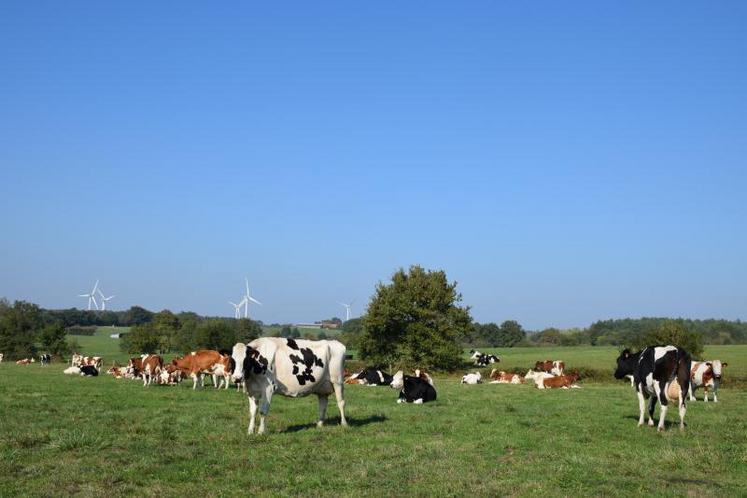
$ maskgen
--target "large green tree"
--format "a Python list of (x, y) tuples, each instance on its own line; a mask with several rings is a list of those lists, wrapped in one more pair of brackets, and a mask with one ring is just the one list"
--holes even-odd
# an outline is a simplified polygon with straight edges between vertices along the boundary
[(22, 301), (15, 301), (12, 306), (4, 300), (0, 305), (0, 350), (8, 360), (17, 359), (34, 355), (36, 351), (35, 342), (38, 331), (42, 325), (42, 315), (40, 309), (37, 305)]
[(693, 358), (700, 358), (703, 352), (703, 343), (701, 335), (697, 332), (686, 327), (684, 320), (666, 320), (657, 327), (638, 337), (634, 344), (638, 348), (655, 345), (673, 345), (681, 347), (690, 353)]
[(419, 266), (413, 266), (407, 271), (401, 269), (394, 274), (390, 284), (379, 284), (363, 319), (364, 331), (359, 340), (359, 351), (363, 359), (374, 364), (387, 365), (402, 363), (415, 367), (449, 370), (459, 367), (461, 363), (461, 341), (469, 329), (471, 322), (469, 308), (460, 306), (461, 296), (456, 289), (456, 283), (449, 283), (444, 271), (428, 271)]

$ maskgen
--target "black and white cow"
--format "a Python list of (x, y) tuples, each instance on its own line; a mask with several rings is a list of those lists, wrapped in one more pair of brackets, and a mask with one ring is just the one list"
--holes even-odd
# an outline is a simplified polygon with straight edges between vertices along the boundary
[(359, 380), (358, 383), (362, 385), (381, 386), (386, 386), (390, 385), (393, 379), (393, 376), (379, 369), (371, 368), (366, 368), (352, 378)]
[(663, 431), (665, 427), (665, 421), (669, 401), (677, 400), (679, 409), (680, 429), (684, 429), (684, 419), (686, 411), (685, 397), (689, 389), (690, 379), (691, 357), (684, 349), (675, 346), (667, 345), (665, 346), (650, 346), (637, 353), (633, 353), (626, 348), (618, 357), (615, 378), (622, 379), (627, 375), (633, 375), (635, 388), (638, 396), (640, 413), (638, 426), (643, 425), (646, 408), (646, 398), (650, 397), (648, 411), (648, 425), (653, 426), (653, 415), (658, 398), (661, 404), (658, 430)]
[(46, 353), (40, 355), (40, 360), (41, 366), (48, 366), (51, 361), (51, 355), (50, 355)]
[(79, 367), (80, 369), (80, 375), (85, 376), (98, 376), (98, 371), (94, 366), (90, 365), (86, 365)]
[(248, 396), (250, 416), (248, 434), (254, 433), (256, 412), (259, 405), (260, 421), (257, 434), (266, 433), (265, 418), (269, 411), (272, 397), (274, 393), (293, 398), (316, 394), (319, 401), (319, 419), (316, 426), (321, 427), (325, 420), (328, 401), (328, 396), (334, 392), (341, 418), (341, 425), (347, 426), (344, 410), (344, 364), (346, 349), (343, 344), (335, 340), (310, 341), (270, 337), (262, 337), (247, 344), (237, 343), (233, 348), (232, 355), (235, 365), (232, 377), (235, 382), (244, 381), (244, 389)]
[(470, 351), (471, 354), (470, 359), (474, 360), (476, 366), (487, 366), (494, 363), (500, 362), (500, 358), (495, 355), (489, 354), (484, 354), (480, 352), (475, 350)]
[(432, 383), (424, 379), (420, 376), (412, 376), (404, 375), (401, 370), (394, 375), (390, 387), (400, 390), (399, 396), (397, 403), (405, 402), (419, 404), (431, 401), (435, 401), (437, 396), (436, 391)]

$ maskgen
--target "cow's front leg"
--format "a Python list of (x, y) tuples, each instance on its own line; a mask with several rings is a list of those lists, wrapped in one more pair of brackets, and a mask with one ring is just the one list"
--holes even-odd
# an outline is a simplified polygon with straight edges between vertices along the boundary
[(255, 427), (255, 419), (257, 411), (257, 404), (255, 396), (248, 395), (249, 405), (249, 411), (250, 419), (248, 428), (247, 433), (248, 435), (252, 435), (254, 431)]
[(326, 412), (328, 404), (328, 395), (322, 395), (318, 395), (319, 409), (319, 418), (317, 423), (317, 427), (319, 428), (323, 427), (326, 417)]
[(639, 389), (637, 392), (639, 403), (639, 410), (640, 414), (639, 419), (638, 426), (642, 426), (644, 423), (644, 417), (646, 409), (646, 405), (645, 398), (643, 394)]
[(704, 402), (708, 402), (708, 394), (709, 394), (708, 390), (708, 386), (706, 385), (704, 385)]
[(653, 418), (657, 399), (657, 395), (652, 395), (649, 400), (648, 417), (648, 425), (650, 426), (654, 426), (654, 420)]
[(274, 386), (270, 382), (265, 389), (262, 397), (261, 404), (259, 409), (260, 415), (260, 421), (259, 428), (257, 434), (265, 434), (266, 432), (265, 421), (266, 417), (269, 412)]
[(193, 380), (193, 390), (196, 390), (198, 382), (198, 377), (196, 373), (191, 373), (190, 376)]

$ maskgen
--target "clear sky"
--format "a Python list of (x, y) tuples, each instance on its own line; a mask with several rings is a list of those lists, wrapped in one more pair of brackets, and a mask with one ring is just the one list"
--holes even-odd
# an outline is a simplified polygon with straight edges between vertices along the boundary
[(386, 281), (398, 267), (414, 264), (446, 271), (479, 321), (517, 320), (527, 328), (585, 326), (600, 318), (651, 316), (747, 318), (747, 2), (50, 2), (3, 1), (0, 10), (0, 296), (32, 301), (50, 309), (86, 305), (83, 294), (98, 277), (115, 310), (138, 306), (232, 316), (229, 300), (240, 299), (245, 274), (262, 306), (251, 309), (253, 316), (266, 322), (311, 321), (345, 313), (338, 301), (356, 300), (354, 315), (361, 313), (379, 281)]

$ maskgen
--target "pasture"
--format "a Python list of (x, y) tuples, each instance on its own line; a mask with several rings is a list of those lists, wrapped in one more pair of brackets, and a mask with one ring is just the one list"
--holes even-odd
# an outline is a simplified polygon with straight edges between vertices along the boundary
[[(747, 362), (747, 347), (726, 347), (718, 353), (732, 365), (718, 403), (689, 403), (684, 434), (672, 426), (662, 435), (647, 427), (637, 428), (637, 400), (627, 382), (583, 383), (580, 390), (539, 391), (530, 386), (492, 385), (460, 386), (456, 377), (436, 377), (439, 401), (421, 406), (396, 404), (396, 391), (382, 387), (346, 386), (347, 414), (352, 427), (340, 428), (336, 409), (331, 402), (328, 425), (320, 430), (313, 427), (317, 414), (316, 397), (294, 400), (275, 397), (268, 419), (269, 435), (249, 437), (245, 433), (248, 420), (246, 396), (233, 390), (192, 392), (190, 382), (177, 387), (155, 386), (145, 389), (136, 381), (64, 376), (61, 364), (23, 366), (0, 364), (0, 474), (3, 478), (1, 495), (10, 496), (72, 495), (117, 496), (243, 495), (440, 496), (454, 495), (565, 496), (591, 496), (639, 493), (661, 496), (708, 494), (743, 496), (747, 476), (747, 392), (743, 387), (729, 385), (730, 372), (738, 373)], [(596, 356), (615, 352), (583, 354), (583, 348), (563, 348), (556, 353), (572, 367), (612, 368), (608, 359), (603, 362)], [(507, 367), (512, 356), (540, 359), (549, 350), (528, 348), (532, 351), (500, 350)]]

